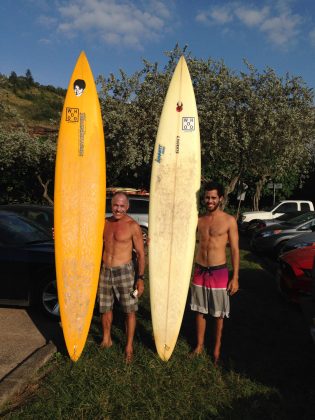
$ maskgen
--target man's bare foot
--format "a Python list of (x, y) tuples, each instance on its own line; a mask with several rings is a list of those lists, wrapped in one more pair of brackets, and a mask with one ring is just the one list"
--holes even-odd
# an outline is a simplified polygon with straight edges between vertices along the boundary
[(202, 346), (197, 346), (193, 351), (189, 353), (189, 357), (193, 358), (202, 355), (204, 351), (204, 347)]
[(132, 362), (133, 358), (133, 353), (132, 349), (130, 352), (130, 350), (126, 350), (125, 353), (125, 360), (126, 364), (130, 364)]
[(113, 344), (111, 339), (109, 340), (103, 340), (100, 345), (100, 348), (105, 349), (110, 348)]

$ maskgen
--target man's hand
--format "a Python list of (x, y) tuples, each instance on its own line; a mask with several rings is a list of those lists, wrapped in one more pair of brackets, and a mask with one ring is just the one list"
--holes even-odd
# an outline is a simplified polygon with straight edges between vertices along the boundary
[(239, 290), (239, 284), (238, 279), (236, 279), (232, 278), (229, 282), (227, 288), (228, 293), (232, 296), (234, 294)]
[(143, 294), (144, 290), (144, 281), (142, 279), (138, 279), (136, 283), (136, 287), (138, 291), (138, 299)]

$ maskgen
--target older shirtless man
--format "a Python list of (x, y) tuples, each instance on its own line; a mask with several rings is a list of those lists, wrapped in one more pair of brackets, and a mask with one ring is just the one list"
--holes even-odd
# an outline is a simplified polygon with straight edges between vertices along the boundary
[[(193, 280), (191, 288), (191, 309), (197, 312), (196, 317), (197, 345), (193, 353), (197, 355), (202, 353), (204, 346), (204, 342), (206, 326), (206, 315), (210, 315), (215, 318), (215, 332), (213, 358), (215, 365), (219, 360), (224, 317), (229, 317), (230, 306), (229, 297), (238, 291), (239, 285), (238, 281), (239, 263), (238, 229), (235, 218), (220, 210), (220, 205), (223, 199), (223, 189), (221, 185), (215, 182), (211, 182), (205, 186), (204, 200), (206, 207), (206, 214), (200, 217), (198, 221), (198, 228), (199, 244), (195, 260), (195, 267)], [(228, 270), (226, 264), (226, 249), (227, 243), (229, 243), (233, 269), (233, 275), (231, 279), (228, 278)]]
[[(99, 292), (100, 310), (102, 322), (103, 336), (101, 347), (106, 348), (112, 346), (111, 331), (113, 312), (114, 297), (115, 295), (126, 315), (126, 333), (127, 339), (125, 351), (126, 362), (131, 362), (133, 354), (133, 341), (136, 324), (136, 317), (135, 313), (138, 308), (138, 299), (142, 294), (144, 290), (144, 283), (143, 279), (145, 264), (145, 259), (143, 239), (141, 229), (137, 222), (128, 215), (129, 201), (128, 197), (125, 193), (117, 192), (112, 199), (112, 216), (106, 219), (103, 237), (104, 241), (104, 248), (102, 265), (99, 286)], [(138, 265), (136, 284), (135, 284), (135, 272), (132, 260), (132, 254), (133, 248), (136, 250)], [(137, 297), (133, 295), (134, 285), (137, 290)]]

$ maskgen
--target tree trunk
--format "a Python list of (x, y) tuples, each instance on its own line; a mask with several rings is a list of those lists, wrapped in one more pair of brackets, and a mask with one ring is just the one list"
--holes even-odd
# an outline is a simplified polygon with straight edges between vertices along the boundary
[(261, 179), (260, 178), (256, 184), (256, 189), (255, 194), (253, 198), (253, 201), (254, 211), (258, 211), (259, 209), (259, 204), (261, 196), (262, 189), (266, 181), (266, 176), (263, 176)]
[(50, 182), (50, 180), (47, 180), (47, 181), (45, 184), (42, 180), (40, 175), (37, 175), (37, 178), (39, 181), (44, 190), (43, 195), (43, 196), (48, 202), (52, 207), (54, 204), (53, 200), (49, 197), (48, 190), (48, 186)]
[(240, 174), (239, 174), (233, 178), (232, 179), (226, 187), (224, 193), (224, 201), (222, 205), (222, 211), (227, 206), (229, 199), (229, 194), (233, 192), (240, 178)]

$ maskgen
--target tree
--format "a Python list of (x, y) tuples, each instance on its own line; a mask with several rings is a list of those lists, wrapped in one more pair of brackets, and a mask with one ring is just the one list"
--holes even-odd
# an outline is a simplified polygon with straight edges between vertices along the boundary
[(26, 83), (28, 87), (30, 87), (34, 85), (34, 80), (30, 69), (27, 69), (25, 76), (26, 80)]
[(15, 201), (24, 202), (40, 202), (43, 194), (42, 187), (39, 181), (38, 176), (46, 182), (53, 179), (54, 170), (55, 148), (55, 140), (53, 137), (43, 139), (29, 135), (27, 131), (22, 127), (15, 130), (6, 130), (0, 127), (0, 145), (2, 153), (0, 155), (0, 169), (1, 177), (0, 192), (1, 202), (4, 203)]

